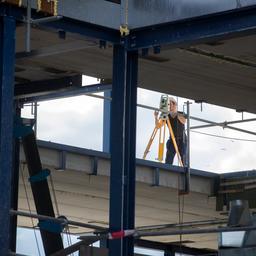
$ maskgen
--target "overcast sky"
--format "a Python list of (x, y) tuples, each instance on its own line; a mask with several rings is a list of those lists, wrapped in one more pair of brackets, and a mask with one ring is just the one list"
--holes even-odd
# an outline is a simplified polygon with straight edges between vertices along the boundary
[[(76, 97), (39, 103), (38, 112), (38, 138), (44, 140), (97, 150), (102, 150), (103, 130), (103, 100), (86, 96)], [(233, 139), (226, 139), (204, 135), (199, 133), (191, 132), (191, 167), (197, 169), (208, 171), (221, 172), (226, 172), (256, 169), (256, 159), (254, 155), (256, 150), (256, 136), (251, 135), (220, 127), (213, 127), (211, 128), (198, 129), (193, 131), (207, 133), (215, 135), (247, 140), (253, 141), (241, 141)], [(242, 115), (234, 110), (203, 103), (201, 110), (201, 105), (191, 100), (191, 115), (205, 119), (218, 122), (237, 120), (241, 119)], [(144, 151), (154, 127), (154, 118), (152, 110), (145, 109), (137, 107), (137, 157), (142, 158)], [(158, 107), (161, 93), (138, 89), (138, 103), (154, 107)], [(155, 160), (157, 156), (158, 144), (157, 136), (146, 159)], [(235, 127), (256, 131), (256, 122), (247, 123), (232, 125)], [(178, 98), (179, 111), (183, 111), (184, 102), (188, 99)], [(86, 77), (84, 82), (88, 84), (97, 82), (97, 80)], [(256, 116), (248, 113), (244, 113), (244, 119), (256, 117)], [(200, 124), (204, 124), (191, 120), (191, 126)], [(24, 112), (29, 113), (28, 106)]]

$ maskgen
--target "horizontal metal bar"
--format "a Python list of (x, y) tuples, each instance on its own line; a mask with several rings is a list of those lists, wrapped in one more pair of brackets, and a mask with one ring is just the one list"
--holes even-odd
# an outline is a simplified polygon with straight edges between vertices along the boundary
[(219, 228), (199, 229), (181, 229), (173, 231), (162, 231), (150, 232), (137, 231), (135, 237), (139, 237), (156, 236), (166, 236), (177, 235), (181, 235), (192, 234), (190, 235), (197, 234), (206, 234), (215, 233), (226, 232), (245, 231), (256, 230), (256, 226), (248, 226), (244, 227), (223, 227)]
[(48, 220), (59, 223), (64, 224), (62, 223), (67, 224), (82, 227), (96, 230), (101, 231), (106, 231), (109, 229), (98, 226), (75, 221), (68, 220), (61, 218), (56, 218), (48, 216), (36, 214), (20, 211), (12, 210), (11, 208), (10, 213), (12, 215), (16, 215), (25, 217), (36, 218), (40, 220)]
[(9, 252), (9, 256), (26, 256), (28, 255), (21, 254), (14, 252)]
[(79, 88), (82, 84), (82, 75), (72, 75), (74, 76), (63, 77), (54, 79), (42, 80), (25, 83), (20, 84), (16, 84), (15, 87), (14, 91), (15, 99), (22, 99), (31, 98), (36, 99), (36, 97), (54, 93), (57, 93), (61, 91), (70, 90), (73, 88)]
[(29, 21), (33, 24), (40, 24), (44, 23), (51, 22), (62, 19), (63, 17), (64, 16), (56, 15), (58, 16), (53, 16), (45, 17), (36, 19), (32, 19)]
[[(223, 125), (223, 123), (219, 123), (215, 122), (200, 118), (196, 117), (190, 115), (190, 119), (207, 123), (211, 124), (209, 125), (212, 126), (219, 126), (223, 127)], [(237, 131), (246, 133), (254, 135), (256, 135), (256, 133), (246, 130), (230, 126), (226, 125), (224, 127), (227, 128), (232, 129)], [(161, 111), (160, 109), (153, 107), (140, 104), (137, 104), (138, 107), (146, 108), (147, 109), (157, 111)], [(232, 121), (228, 122), (223, 122), (225, 123), (234, 124), (239, 122), (237, 121)], [(256, 121), (256, 118), (254, 118), (250, 119), (244, 120), (244, 122), (248, 121)], [(194, 126), (195, 127), (190, 127), (190, 129), (200, 128), (202, 127), (196, 126), (198, 127)], [(206, 128), (206, 125), (205, 126)]]
[(189, 222), (165, 224), (157, 225), (145, 226), (137, 227), (136, 230), (141, 231), (145, 230), (146, 229), (162, 229), (169, 228), (186, 227), (195, 227), (209, 225), (225, 224), (227, 223), (227, 219), (218, 219), (220, 220), (215, 219), (213, 220), (193, 221)]
[(256, 183), (256, 179), (252, 179), (242, 180), (240, 179), (236, 181), (225, 181), (220, 183), (220, 186), (228, 186), (239, 185), (248, 184), (248, 185), (252, 183)]
[(256, 184), (253, 184), (249, 185), (245, 185), (244, 189), (245, 187), (245, 190), (249, 190), (254, 189), (256, 188)]
[(196, 44), (225, 39), (245, 35), (254, 34), (256, 30), (256, 5), (238, 9), (199, 17), (187, 19), (180, 21), (160, 24), (158, 25), (141, 28), (131, 31), (130, 35), (129, 50), (151, 47), (162, 45), (168, 45), (173, 48), (180, 47), (185, 47)]
[(220, 175), (220, 178), (229, 179), (237, 179), (244, 178), (242, 179), (247, 178), (251, 178), (256, 177), (256, 170), (254, 169), (252, 170), (247, 170), (246, 172), (246, 170), (238, 172), (234, 172), (224, 173)]
[[(105, 91), (111, 89), (111, 85), (109, 84), (92, 84), (94, 85), (83, 86), (68, 88), (65, 90), (57, 92), (50, 93), (43, 95), (31, 97), (24, 96), (23, 98), (23, 102), (28, 103), (38, 101), (36, 102), (51, 100), (63, 98), (72, 97), (82, 95), (88, 95), (89, 93), (91, 97), (92, 96), (90, 93), (94, 92), (93, 93)], [(95, 95), (95, 97), (100, 97), (96, 95)]]
[(256, 118), (252, 118), (250, 119), (243, 119), (234, 121), (230, 121), (218, 122), (217, 124), (213, 123), (213, 124), (202, 125), (194, 126), (190, 127), (190, 129), (208, 128), (208, 127), (219, 126), (226, 128), (227, 125), (232, 124), (236, 124), (240, 123), (249, 122), (256, 121)]
[(37, 140), (37, 143), (38, 147), (42, 147), (43, 148), (56, 150), (60, 151), (64, 151), (68, 153), (73, 153), (81, 155), (85, 155), (94, 157), (95, 156), (102, 158), (108, 159), (110, 158), (110, 154), (108, 153), (94, 150), (88, 149), (62, 144), (46, 141), (41, 140)]
[[(194, 120), (203, 122), (216, 125), (216, 126), (220, 126), (223, 127), (223, 126), (216, 122), (211, 121), (196, 117), (190, 116), (190, 118)], [(234, 130), (241, 132), (246, 133), (253, 135), (256, 135), (256, 133), (251, 131), (246, 130), (234, 127), (226, 125), (225, 128), (231, 129)]]
[(229, 194), (240, 193), (244, 192), (244, 189), (230, 189), (226, 190), (220, 190), (219, 189), (218, 194)]

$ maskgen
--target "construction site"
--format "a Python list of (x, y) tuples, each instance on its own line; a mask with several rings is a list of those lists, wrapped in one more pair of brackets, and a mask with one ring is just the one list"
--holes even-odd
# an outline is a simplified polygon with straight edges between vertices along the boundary
[[(253, 146), (245, 161), (235, 165), (236, 171), (216, 170), (214, 163), (211, 170), (193, 167), (195, 162), (191, 140), (191, 132), (203, 128), (216, 127), (237, 132), (242, 136), (256, 136), (252, 123), (256, 121), (256, 71), (256, 0), (160, 0), (1, 0), (0, 5), (0, 60), (1, 64), (0, 123), (0, 256), (10, 255), (29, 256), (35, 255), (58, 256), (72, 255), (89, 256), (190, 256), (194, 255), (209, 256), (256, 256), (256, 171), (254, 167)], [(84, 95), (99, 98), (103, 107), (102, 114), (95, 108), (93, 123), (95, 132), (93, 136), (103, 138), (99, 150), (81, 142), (85, 140), (82, 133), (72, 134), (80, 144), (62, 143), (46, 135), (53, 131), (64, 136), (64, 128), (50, 107), (45, 119), (52, 123), (52, 128), (45, 128), (46, 141), (38, 136), (40, 117), (38, 113), (40, 104), (49, 105), (49, 101), (77, 97)], [(211, 104), (231, 109), (242, 118), (221, 120), (200, 117), (191, 112), (192, 104), (200, 105)], [(149, 91), (159, 92), (158, 104), (140, 104), (138, 90), (142, 96)], [(70, 128), (76, 125), (75, 116), (64, 103), (58, 103), (63, 109), (63, 117), (68, 115)], [(203, 162), (215, 161), (226, 149), (222, 147), (222, 152), (214, 153)], [(138, 107), (150, 112), (150, 126), (144, 112), (138, 116)], [(97, 83), (84, 83), (85, 76), (97, 79)], [(90, 111), (90, 104), (80, 108), (82, 114)], [(30, 117), (23, 114), (27, 107), (32, 110)], [(202, 144), (200, 152), (207, 149), (207, 140)], [(84, 123), (92, 122), (92, 118), (85, 115)], [(102, 125), (102, 135), (96, 129)], [(153, 162), (151, 151), (157, 156)], [(229, 161), (238, 157), (232, 154)], [(200, 142), (193, 140), (194, 145)]]

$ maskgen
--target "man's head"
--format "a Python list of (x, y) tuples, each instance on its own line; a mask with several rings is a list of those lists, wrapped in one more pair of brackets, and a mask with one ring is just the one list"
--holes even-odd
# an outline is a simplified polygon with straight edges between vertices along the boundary
[(173, 97), (169, 97), (169, 105), (170, 107), (169, 108), (170, 112), (177, 112), (177, 102)]

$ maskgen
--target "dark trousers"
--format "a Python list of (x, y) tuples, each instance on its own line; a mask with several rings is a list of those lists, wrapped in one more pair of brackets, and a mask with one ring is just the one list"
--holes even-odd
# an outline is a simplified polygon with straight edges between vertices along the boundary
[[(176, 152), (171, 138), (169, 138), (166, 144), (166, 156), (165, 163), (169, 164), (173, 164), (173, 162)], [(182, 138), (177, 138), (176, 141), (181, 158), (182, 162), (185, 167), (186, 163), (186, 146), (187, 142), (186, 137)]]

